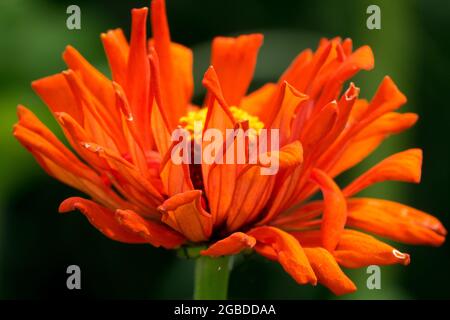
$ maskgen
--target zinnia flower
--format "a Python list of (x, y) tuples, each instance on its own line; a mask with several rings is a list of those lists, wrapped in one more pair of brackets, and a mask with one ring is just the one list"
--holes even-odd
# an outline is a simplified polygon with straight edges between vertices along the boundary
[[(408, 255), (375, 238), (371, 234), (407, 244), (439, 246), (445, 241), (446, 230), (437, 218), (400, 203), (379, 199), (353, 197), (360, 191), (376, 183), (390, 180), (419, 183), (421, 174), (422, 150), (410, 149), (386, 158), (344, 188), (336, 185), (335, 177), (362, 161), (388, 137), (411, 127), (417, 120), (417, 114), (396, 112), (407, 100), (389, 77), (385, 76), (371, 102), (359, 98), (359, 89), (352, 83), (346, 88), (345, 83), (359, 71), (373, 69), (374, 61), (371, 49), (366, 45), (353, 51), (351, 39), (322, 39), (316, 51), (306, 50), (300, 53), (276, 83), (269, 83), (247, 95), (263, 36), (259, 34), (214, 38), (212, 46), (211, 66), (205, 73), (203, 84), (207, 90), (205, 102), (201, 108), (190, 103), (193, 91), (192, 51), (171, 41), (163, 0), (153, 0), (151, 7), (152, 38), (148, 40), (146, 34), (147, 8), (133, 10), (131, 38), (129, 44), (120, 28), (101, 35), (112, 74), (111, 81), (91, 65), (72, 47), (68, 46), (63, 55), (69, 70), (33, 82), (32, 87), (51, 110), (77, 157), (27, 108), (18, 106), (19, 121), (14, 128), (14, 135), (32, 154), (49, 175), (85, 193), (89, 198), (72, 197), (60, 203), (59, 212), (80, 210), (91, 224), (112, 240), (128, 243), (147, 243), (169, 249), (185, 246), (208, 245), (201, 255), (216, 257), (236, 254), (247, 248), (278, 262), (300, 284), (323, 284), (336, 294), (350, 293), (357, 288), (339, 267), (357, 268), (372, 265), (407, 264), (411, 261)], [(174, 164), (170, 156), (174, 144), (170, 134), (178, 127), (190, 128), (195, 120), (203, 121), (203, 129), (215, 128), (223, 132), (232, 128), (279, 129), (280, 147), (275, 153), (279, 162), (279, 171), (274, 175), (260, 175), (260, 164)], [(322, 193), (322, 200), (308, 200), (317, 193)]]

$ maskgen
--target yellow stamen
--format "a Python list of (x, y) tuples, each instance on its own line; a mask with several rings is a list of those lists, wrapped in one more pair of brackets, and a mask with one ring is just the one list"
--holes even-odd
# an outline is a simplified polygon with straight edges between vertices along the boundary
[[(244, 121), (248, 121), (249, 128), (255, 130), (258, 135), (265, 125), (261, 122), (257, 116), (253, 116), (241, 109), (235, 106), (230, 106), (229, 109), (232, 114), (234, 118), (237, 122)], [(193, 133), (194, 131), (194, 126), (195, 122), (201, 122), (201, 129), (203, 129), (206, 120), (207, 112), (208, 108), (202, 108), (196, 111), (190, 111), (187, 115), (180, 118), (179, 123), (187, 130)]]

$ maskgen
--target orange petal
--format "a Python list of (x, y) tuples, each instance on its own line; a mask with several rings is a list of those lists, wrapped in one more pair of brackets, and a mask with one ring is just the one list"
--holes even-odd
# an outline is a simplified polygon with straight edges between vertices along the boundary
[(18, 124), (24, 127), (37, 134), (59, 149), (66, 157), (73, 161), (77, 159), (71, 151), (65, 147), (63, 143), (41, 122), (31, 110), (22, 105), (18, 105), (17, 109), (17, 113), (19, 120)]
[(240, 253), (243, 249), (252, 248), (256, 243), (256, 239), (241, 232), (236, 232), (223, 239), (216, 242), (210, 246), (205, 250), (201, 250), (201, 255), (216, 257), (227, 255), (232, 255)]
[(239, 107), (247, 112), (252, 115), (257, 116), (261, 120), (266, 123), (267, 128), (267, 122), (265, 122), (263, 118), (267, 118), (267, 109), (263, 106), (267, 106), (271, 101), (273, 97), (277, 91), (277, 85), (273, 83), (267, 83), (258, 89), (254, 91), (248, 95), (242, 98), (241, 102)]
[(282, 79), (292, 84), (295, 88), (301, 92), (307, 93), (309, 85), (310, 87), (316, 78), (317, 74), (333, 52), (333, 45), (330, 41), (326, 40), (321, 42), (315, 53), (311, 54), (309, 50), (302, 52), (297, 58), (293, 65), (283, 74)]
[(400, 264), (407, 265), (410, 263), (410, 259), (409, 255), (400, 252), (389, 245), (363, 233), (351, 230), (346, 230), (342, 234), (338, 247), (333, 254), (339, 264), (348, 268), (358, 268), (370, 265), (381, 265)]
[(59, 212), (63, 213), (75, 210), (78, 210), (84, 214), (91, 224), (108, 237), (114, 240), (127, 243), (144, 243), (145, 241), (139, 234), (130, 231), (119, 224), (114, 217), (114, 212), (92, 201), (77, 197), (72, 197), (63, 201), (60, 205)]
[(356, 50), (343, 60), (336, 69), (331, 76), (328, 77), (327, 81), (323, 87), (321, 96), (317, 104), (322, 105), (335, 98), (339, 92), (344, 82), (351, 78), (361, 70), (371, 70), (374, 66), (374, 58), (373, 53), (370, 47), (366, 45), (361, 47)]
[(289, 139), (292, 139), (292, 123), (295, 116), (300, 105), (309, 99), (306, 95), (303, 94), (298, 91), (288, 83), (284, 82), (281, 87), (278, 99), (279, 102), (277, 103), (278, 109), (274, 110), (268, 110), (267, 112), (277, 111), (272, 122), (270, 124), (270, 128), (275, 128), (280, 130), (280, 145), (284, 145)]
[(235, 38), (229, 37), (218, 37), (214, 38), (212, 46), (212, 52), (211, 63), (215, 68), (221, 83), (226, 101), (231, 105), (239, 105), (242, 98), (246, 93), (252, 79), (256, 64), (258, 51), (263, 41), (263, 36), (260, 34), (249, 34), (240, 36)]
[[(171, 125), (176, 126), (181, 116), (185, 115), (192, 92), (192, 53), (188, 50), (179, 51), (171, 45), (170, 34), (167, 18), (165, 4), (165, 0), (153, 0), (151, 4), (151, 20), (152, 26), (154, 47), (159, 58), (160, 64), (161, 90), (162, 101), (168, 106), (168, 117)], [(181, 64), (184, 69), (178, 70), (177, 68)]]
[(32, 82), (32, 88), (47, 105), (53, 113), (58, 112), (65, 112), (71, 115), (78, 123), (83, 124), (83, 110), (81, 109), (72, 91), (63, 74), (57, 74), (55, 75), (49, 76)]
[(278, 261), (278, 255), (271, 245), (267, 245), (260, 243), (256, 243), (255, 247), (254, 245), (254, 250), (260, 255), (270, 260), (274, 261)]
[(339, 242), (340, 238), (345, 226), (347, 215), (346, 201), (340, 189), (332, 179), (324, 172), (318, 169), (314, 169), (311, 175), (311, 179), (318, 184), (322, 191), (324, 199), (324, 208), (322, 226), (321, 226), (323, 246), (331, 252), (334, 250)]
[(89, 151), (100, 158), (106, 160), (109, 166), (115, 174), (114, 176), (117, 181), (114, 185), (118, 188), (122, 188), (126, 191), (123, 195), (131, 199), (137, 200), (144, 208), (143, 212), (148, 212), (153, 215), (157, 214), (155, 208), (163, 199), (161, 193), (148, 177), (145, 176), (137, 167), (126, 160), (119, 154), (110, 149), (88, 142), (87, 142), (82, 145)]
[(331, 290), (335, 295), (341, 295), (353, 292), (357, 289), (353, 282), (343, 273), (333, 256), (326, 250), (322, 248), (305, 248), (304, 251), (316, 275), (319, 282)]
[(277, 157), (280, 169), (292, 168), (302, 164), (303, 162), (303, 149), (302, 144), (298, 140), (283, 146), (280, 150), (272, 155)]
[[(232, 139), (226, 136), (226, 129), (235, 129), (235, 121), (225, 101), (219, 81), (213, 67), (210, 67), (205, 74), (203, 82), (208, 91), (207, 96), (207, 105), (208, 109), (203, 132), (208, 129), (213, 128), (220, 131), (224, 140), (224, 144), (213, 164), (209, 164), (202, 160), (202, 168), (203, 180), (205, 184), (205, 190), (209, 203), (214, 225), (221, 225), (225, 220), (227, 215), (227, 211), (231, 204), (236, 182), (237, 168), (236, 164), (230, 164), (224, 163), (226, 158), (227, 148), (226, 139)], [(203, 139), (203, 150), (208, 147), (209, 143)]]
[(90, 64), (76, 49), (71, 46), (67, 46), (63, 54), (63, 58), (69, 68), (79, 74), (84, 84), (89, 90), (94, 97), (100, 101), (101, 105), (111, 112), (114, 112), (115, 101), (115, 97), (111, 81), (104, 75)]
[[(295, 231), (291, 232), (291, 230), (289, 233), (296, 238), (303, 247), (308, 248), (314, 247), (318, 247), (322, 246), (322, 234), (321, 230), (306, 230), (304, 231)], [(345, 229), (344, 232), (345, 234)]]
[(263, 208), (269, 199), (275, 182), (275, 177), (270, 175), (261, 175), (259, 167), (253, 166), (241, 174), (237, 179), (233, 197), (231, 202), (232, 204), (228, 210), (226, 219), (228, 231), (236, 231), (244, 225), (253, 221), (257, 218)]
[(285, 228), (293, 229), (297, 228), (297, 224), (301, 224), (319, 216), (320, 216), (323, 210), (323, 201), (312, 201), (294, 210), (291, 210), (280, 216), (275, 219), (272, 224), (279, 226), (283, 226)]
[[(273, 219), (281, 211), (277, 209), (282, 205), (283, 201), (290, 193), (292, 186), (289, 179), (292, 176), (288, 176), (288, 179), (284, 179), (283, 184), (281, 188), (275, 189), (278, 193), (274, 196), (268, 193), (272, 191), (276, 180), (274, 181), (267, 176), (261, 176), (259, 171), (252, 168), (255, 175), (252, 180), (256, 185), (251, 187), (259, 189), (259, 192), (250, 192), (248, 196), (250, 199), (244, 200), (248, 193), (238, 195), (242, 200), (244, 202), (249, 201), (252, 203), (252, 199), (261, 205), (265, 205), (267, 201), (273, 200), (270, 209), (258, 224), (259, 225), (264, 225)], [(272, 151), (271, 154), (272, 159), (270, 164), (274, 167), (274, 158), (276, 158), (278, 162), (278, 170), (283, 172), (283, 174), (289, 175), (292, 170), (297, 170), (303, 162), (303, 149), (301, 144), (299, 141), (295, 141), (284, 146), (278, 151)], [(246, 223), (250, 222), (257, 217), (263, 207), (258, 205), (245, 221)], [(238, 183), (244, 184), (243, 177), (240, 176)], [(242, 219), (242, 212), (238, 212), (237, 216)], [(233, 212), (238, 209), (234, 207), (229, 210)], [(234, 217), (229, 213), (229, 221)], [(247, 186), (244, 188), (249, 188), (248, 190), (254, 190)], [(238, 193), (238, 186), (236, 189), (236, 193)], [(272, 176), (276, 179), (277, 175)], [(247, 206), (246, 202), (243, 206)]]
[(55, 115), (59, 123), (64, 130), (65, 135), (70, 142), (72, 146), (79, 155), (87, 162), (93, 167), (100, 168), (104, 170), (109, 168), (105, 161), (101, 159), (94, 155), (83, 147), (82, 143), (90, 140), (94, 140), (95, 138), (89, 136), (87, 132), (68, 114), (63, 112), (59, 112), (55, 114)]
[(138, 128), (145, 134), (150, 134), (146, 120), (149, 119), (151, 106), (149, 101), (150, 91), (150, 67), (148, 58), (146, 28), (147, 16), (148, 8), (132, 9), (132, 24), (130, 46), (127, 70), (127, 74), (126, 85), (123, 87), (126, 93), (127, 99), (136, 120)]
[(175, 231), (160, 223), (147, 219), (145, 219), (133, 211), (131, 210), (119, 210), (116, 211), (115, 218), (121, 226), (129, 231), (142, 237), (147, 242), (156, 247), (162, 246), (167, 249), (172, 249), (180, 246), (185, 242), (185, 238)]
[(387, 135), (399, 133), (411, 127), (416, 123), (418, 119), (418, 115), (414, 113), (406, 113), (388, 112), (374, 121), (360, 132), (355, 138), (357, 140), (361, 140), (372, 136), (381, 135)]
[(185, 236), (189, 241), (198, 242), (207, 240), (211, 234), (212, 230), (212, 226), (211, 215), (202, 208), (201, 201), (202, 192), (199, 190), (193, 190), (175, 195), (165, 201), (158, 209), (162, 214), (162, 221)]
[(441, 222), (434, 217), (426, 213), (399, 203), (384, 200), (365, 198), (348, 199), (348, 218), (347, 225), (351, 227), (358, 228), (392, 240), (415, 245), (426, 245), (439, 246), (444, 242), (447, 232)]
[[(411, 127), (417, 120), (417, 114), (409, 113), (402, 114), (394, 112), (390, 112), (382, 116), (360, 131), (360, 132), (347, 146), (341, 154), (338, 161), (334, 165), (329, 174), (334, 177), (344, 171), (356, 165), (364, 159), (374, 150), (391, 134), (399, 133)], [(336, 150), (330, 150), (330, 155), (336, 155)]]
[(373, 184), (380, 182), (389, 180), (394, 181), (398, 181), (420, 183), (422, 160), (422, 149), (410, 149), (405, 151), (395, 154), (385, 159), (360, 176), (344, 189), (343, 192), (345, 197), (349, 197), (355, 194)]
[(306, 49), (299, 54), (298, 55), (291, 64), (281, 77), (279, 83), (287, 82), (291, 83), (294, 87), (299, 88), (299, 83), (304, 76), (305, 70), (310, 63), (313, 57), (313, 53), (310, 49)]
[(161, 164), (161, 168), (160, 173), (165, 192), (168, 196), (172, 196), (181, 193), (194, 189), (194, 187), (190, 177), (190, 168), (189, 164), (182, 163), (180, 164), (175, 164), (171, 159), (171, 155), (173, 150), (178, 142), (174, 141), (169, 149), (166, 154)]
[[(272, 247), (277, 256), (279, 262), (287, 273), (288, 272), (299, 284), (311, 283), (316, 286), (317, 279), (304, 251), (297, 240), (292, 236), (282, 230), (272, 227), (265, 226), (252, 229), (247, 234), (255, 238), (257, 242), (263, 244), (263, 245)], [(260, 247), (255, 246), (255, 250), (259, 250)], [(266, 248), (262, 253), (268, 253)]]
[(321, 143), (324, 139), (332, 130), (336, 122), (338, 116), (338, 112), (337, 105), (336, 101), (333, 101), (328, 104), (319, 112), (309, 120), (306, 123), (304, 128), (301, 133), (300, 140), (302, 142), (305, 153), (312, 154), (311, 150), (319, 150)]
[(366, 127), (370, 123), (377, 119), (381, 116), (389, 112), (395, 111), (407, 101), (406, 97), (403, 95), (390, 77), (386, 76), (381, 83), (378, 89), (370, 103), (363, 117), (357, 127), (358, 129)]
[(41, 166), (49, 175), (79, 190), (88, 194), (103, 204), (110, 207), (115, 207), (123, 204), (123, 202), (117, 195), (113, 193), (101, 177), (93, 170), (79, 160), (53, 135), (49, 129), (38, 120), (34, 114), (23, 106), (19, 106), (18, 110), (19, 118), (19, 123), (14, 126), (14, 135), (25, 148), (30, 151)]
[(127, 70), (127, 66), (129, 53), (129, 46), (127, 41), (122, 31), (119, 27), (119, 29), (110, 30), (107, 32), (101, 34), (101, 38), (108, 60), (112, 75), (113, 80), (122, 86), (126, 85)]
[(161, 83), (159, 67), (159, 60), (155, 51), (151, 49), (149, 58), (152, 76), (151, 79), (151, 94), (152, 98), (151, 119), (151, 123), (156, 125), (152, 125), (151, 128), (157, 149), (161, 155), (166, 155), (171, 145), (171, 134), (176, 126), (172, 126), (169, 120), (168, 115), (169, 110), (162, 99), (161, 92)]

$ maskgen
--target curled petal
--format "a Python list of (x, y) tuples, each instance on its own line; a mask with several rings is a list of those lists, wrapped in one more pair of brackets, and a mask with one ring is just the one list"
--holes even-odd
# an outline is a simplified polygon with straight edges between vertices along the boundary
[[(265, 226), (252, 229), (247, 234), (255, 238), (258, 244), (262, 244), (262, 246), (255, 246), (255, 250), (266, 256), (273, 257), (276, 255), (278, 261), (287, 272), (300, 284), (310, 283), (316, 286), (317, 279), (303, 249), (295, 238), (287, 233), (279, 229), (272, 227)], [(266, 246), (272, 248), (267, 250)]]
[(216, 242), (206, 249), (201, 251), (201, 255), (216, 257), (226, 255), (232, 255), (240, 253), (243, 249), (252, 248), (256, 243), (256, 239), (253, 237), (241, 232), (236, 232), (225, 238)]
[(178, 247), (185, 242), (185, 238), (177, 232), (158, 222), (143, 218), (132, 210), (117, 210), (115, 214), (115, 218), (121, 226), (129, 231), (142, 237), (147, 242), (156, 247), (162, 246), (167, 249), (170, 249)]
[(318, 169), (314, 169), (312, 172), (311, 177), (320, 187), (324, 196), (324, 208), (322, 226), (321, 226), (323, 246), (330, 251), (334, 250), (339, 242), (340, 236), (344, 229), (347, 217), (346, 201), (340, 189), (332, 179), (322, 171)]
[(173, 196), (164, 202), (158, 209), (163, 214), (162, 221), (185, 236), (189, 241), (198, 242), (207, 240), (211, 234), (212, 230), (212, 224), (211, 215), (202, 208), (201, 201), (202, 192), (199, 190), (191, 190)]
[(269, 123), (270, 127), (275, 128), (280, 130), (280, 145), (284, 145), (288, 141), (294, 139), (292, 130), (293, 122), (298, 110), (302, 104), (306, 102), (309, 98), (308, 96), (301, 93), (288, 83), (284, 82), (279, 91), (278, 100), (276, 106), (278, 107), (266, 112), (275, 114), (269, 116), (270, 121)]
[(114, 216), (114, 212), (111, 210), (101, 206), (93, 201), (77, 197), (72, 197), (63, 201), (60, 205), (59, 212), (63, 213), (75, 210), (78, 210), (84, 214), (91, 224), (104, 234), (106, 236), (116, 241), (128, 243), (145, 243), (145, 240), (140, 235), (125, 228), (117, 222)]
[(305, 248), (304, 251), (316, 275), (319, 282), (331, 290), (334, 294), (339, 295), (347, 294), (356, 291), (356, 287), (352, 281), (345, 275), (332, 255), (326, 250), (322, 248)]

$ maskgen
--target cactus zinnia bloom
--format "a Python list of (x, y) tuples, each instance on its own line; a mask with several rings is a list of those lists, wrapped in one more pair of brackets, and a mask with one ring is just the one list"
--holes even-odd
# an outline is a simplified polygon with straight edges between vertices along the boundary
[[(48, 106), (62, 129), (76, 156), (29, 110), (22, 106), (18, 107), (19, 122), (14, 126), (14, 135), (32, 154), (49, 175), (85, 193), (89, 198), (72, 197), (62, 202), (58, 211), (65, 212), (77, 209), (85, 215), (91, 224), (111, 239), (127, 243), (145, 243), (170, 249), (186, 246), (208, 245), (201, 255), (216, 257), (236, 254), (247, 248), (277, 262), (300, 284), (323, 284), (336, 294), (350, 293), (357, 288), (339, 267), (357, 268), (370, 265), (409, 264), (409, 256), (366, 233), (409, 244), (438, 246), (445, 240), (446, 230), (436, 218), (406, 205), (381, 199), (353, 198), (357, 193), (375, 183), (391, 180), (419, 183), (421, 173), (422, 153), (420, 149), (411, 149), (390, 156), (360, 176), (346, 187), (340, 188), (333, 179), (341, 173), (361, 162), (389, 136), (411, 127), (417, 120), (417, 114), (396, 112), (407, 100), (389, 77), (384, 78), (371, 102), (358, 98), (359, 90), (352, 82), (347, 88), (343, 85), (359, 71), (372, 69), (374, 63), (371, 49), (367, 45), (353, 51), (351, 39), (322, 39), (316, 51), (306, 50), (300, 53), (276, 83), (269, 83), (247, 95), (263, 36), (259, 34), (214, 38), (212, 46), (211, 66), (206, 72), (202, 83), (207, 91), (204, 105), (196, 106), (190, 102), (193, 92), (192, 51), (171, 41), (163, 0), (153, 0), (151, 9), (152, 39), (146, 36), (147, 8), (133, 10), (131, 38), (129, 43), (120, 29), (111, 30), (101, 36), (112, 73), (112, 81), (90, 65), (74, 47), (67, 47), (63, 55), (69, 70), (33, 82), (32, 87)], [(279, 148), (275, 152), (280, 166), (275, 175), (260, 175), (260, 164), (176, 164), (171, 159), (172, 144), (171, 133), (178, 127), (190, 128), (195, 120), (202, 121), (203, 130), (214, 128), (224, 132), (229, 128), (279, 129)], [(309, 200), (319, 192), (321, 200)]]

